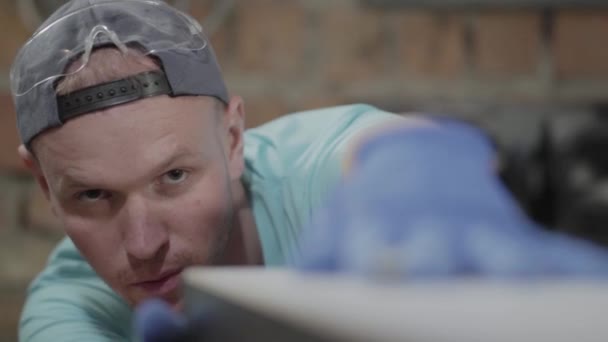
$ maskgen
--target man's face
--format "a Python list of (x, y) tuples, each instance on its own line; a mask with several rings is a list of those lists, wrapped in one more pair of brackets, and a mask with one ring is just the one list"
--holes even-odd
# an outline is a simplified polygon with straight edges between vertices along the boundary
[(66, 232), (97, 273), (131, 304), (136, 304), (147, 298), (160, 296), (176, 306), (180, 303), (180, 272), (188, 265), (213, 263), (224, 248), (227, 239), (232, 213), (230, 186), (240, 178), (240, 171), (232, 159), (243, 157), (232, 150), (233, 140), (225, 124), (225, 118), (210, 97), (176, 97), (158, 96), (75, 118), (58, 129), (43, 134), (34, 145), (39, 162), (43, 188), (47, 185), (49, 197), (54, 211), (64, 224)]

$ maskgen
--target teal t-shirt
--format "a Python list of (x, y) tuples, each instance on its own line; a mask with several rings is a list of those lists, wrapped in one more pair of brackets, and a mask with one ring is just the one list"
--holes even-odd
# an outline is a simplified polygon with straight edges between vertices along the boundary
[[(250, 192), (252, 207), (260, 238), (266, 267), (283, 265), (293, 259), (298, 253), (297, 242), (300, 230), (309, 220), (315, 208), (319, 206), (327, 193), (340, 178), (343, 160), (348, 147), (363, 130), (388, 121), (397, 116), (366, 105), (351, 105), (291, 114), (245, 132), (245, 157), (246, 169), (242, 180)], [(131, 310), (125, 302), (100, 279), (79, 253), (71, 241), (66, 238), (54, 250), (45, 269), (30, 286), (28, 297), (21, 318), (19, 336), (21, 341), (128, 341), (132, 339), (131, 320)]]

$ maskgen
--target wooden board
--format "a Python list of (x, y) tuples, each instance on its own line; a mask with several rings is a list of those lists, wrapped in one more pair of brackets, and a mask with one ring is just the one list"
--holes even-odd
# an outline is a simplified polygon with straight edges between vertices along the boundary
[(206, 328), (208, 340), (236, 340), (261, 341), (270, 339), (278, 341), (329, 341), (333, 340), (354, 341), (501, 341), (608, 342), (608, 282), (554, 281), (516, 282), (464, 279), (445, 282), (376, 283), (342, 275), (322, 275), (304, 274), (285, 269), (243, 268), (193, 268), (185, 272), (187, 313), (202, 309), (209, 310), (215, 318)]

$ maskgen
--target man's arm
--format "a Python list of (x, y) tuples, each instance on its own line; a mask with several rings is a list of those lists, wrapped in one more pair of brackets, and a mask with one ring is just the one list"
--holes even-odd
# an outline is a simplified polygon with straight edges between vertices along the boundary
[(29, 289), (27, 299), (21, 317), (19, 332), (19, 338), (21, 342), (64, 341), (127, 341), (131, 339), (131, 312), (127, 304), (102, 281), (78, 252), (70, 240), (66, 239), (60, 243), (51, 256), (48, 264), (43, 272), (38, 276)]

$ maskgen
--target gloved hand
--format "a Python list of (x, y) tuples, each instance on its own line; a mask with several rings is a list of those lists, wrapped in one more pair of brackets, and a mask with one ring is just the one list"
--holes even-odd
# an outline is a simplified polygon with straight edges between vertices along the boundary
[(134, 326), (135, 333), (138, 341), (147, 342), (184, 342), (205, 341), (209, 336), (205, 335), (211, 331), (210, 327), (217, 323), (214, 320), (215, 316), (209, 307), (199, 307), (194, 312), (190, 312), (187, 316), (174, 310), (166, 303), (159, 299), (151, 299), (144, 302), (137, 307), (135, 311)]
[(135, 329), (138, 340), (144, 342), (172, 342), (185, 341), (187, 337), (188, 325), (186, 318), (172, 310), (170, 306), (163, 301), (158, 299), (153, 299), (145, 302), (138, 306), (135, 311)]
[(352, 169), (334, 191), (324, 206), (316, 212), (310, 225), (303, 230), (300, 248), (301, 256), (294, 263), (302, 270), (344, 271), (371, 277), (390, 277), (417, 279), (471, 275), (491, 277), (608, 276), (608, 252), (589, 243), (542, 230), (527, 218), (496, 175), (494, 148), (483, 133), (469, 124), (448, 121), (437, 126), (393, 131), (375, 137), (360, 147), (355, 156)]

